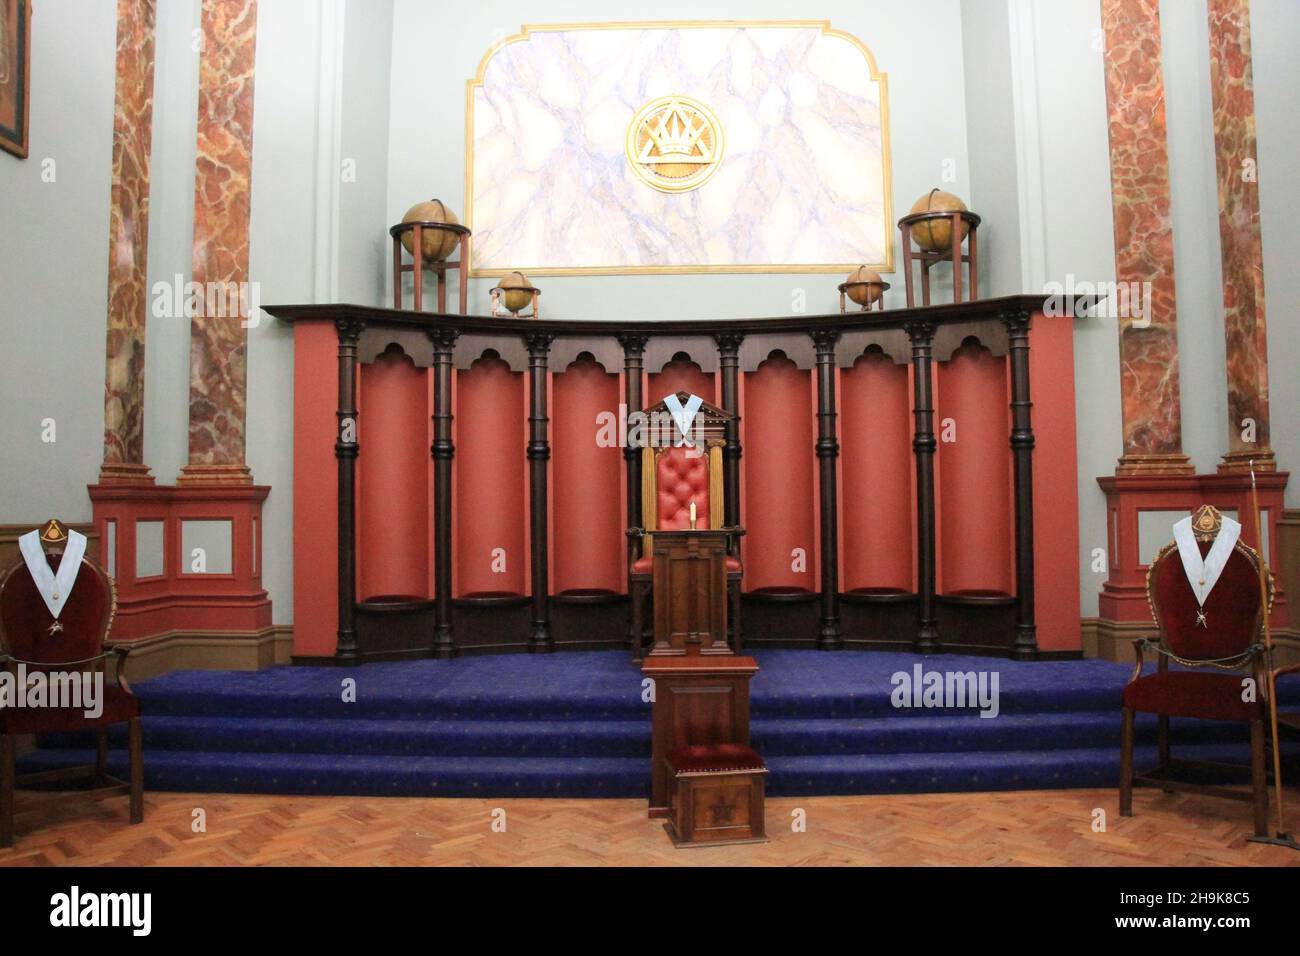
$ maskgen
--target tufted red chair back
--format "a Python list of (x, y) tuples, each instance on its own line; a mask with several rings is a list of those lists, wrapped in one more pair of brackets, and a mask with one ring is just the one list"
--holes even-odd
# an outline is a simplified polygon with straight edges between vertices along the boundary
[(697, 529), (710, 527), (709, 500), (709, 471), (707, 454), (692, 453), (686, 447), (672, 447), (659, 454), (655, 462), (656, 516), (656, 528), (663, 530), (682, 530), (690, 528), (689, 513), (691, 501), (696, 505)]
[[(1196, 625), (1198, 602), (1185, 574), (1176, 544), (1165, 546), (1151, 565), (1147, 583), (1149, 601), (1163, 641), (1172, 653), (1186, 660), (1214, 660), (1239, 656), (1251, 645), (1261, 639), (1262, 606), (1257, 554), (1239, 541), (1204, 606), (1207, 627)], [(1208, 553), (1212, 543), (1197, 541), (1203, 557)]]
[[(17, 659), (51, 667), (94, 658), (101, 653), (110, 629), (115, 608), (115, 600), (111, 578), (91, 560), (83, 558), (82, 567), (59, 617), (63, 629), (49, 632), (54, 619), (46, 606), (24, 561), (20, 560), (0, 578), (0, 636), (5, 652)], [(56, 554), (46, 556), (51, 567), (56, 572), (63, 555)]]

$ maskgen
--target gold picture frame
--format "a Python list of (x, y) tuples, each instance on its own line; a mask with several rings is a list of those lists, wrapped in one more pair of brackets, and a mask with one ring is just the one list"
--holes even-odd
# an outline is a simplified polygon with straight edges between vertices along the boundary
[(30, 87), (31, 0), (0, 0), (0, 148), (24, 160), (28, 155)]
[[(486, 70), (492, 58), (505, 47), (529, 40), (533, 34), (595, 30), (733, 29), (754, 28), (819, 29), (822, 35), (845, 40), (858, 50), (866, 61), (872, 81), (880, 85), (881, 162), (883, 179), (883, 219), (886, 225), (884, 241), (885, 261), (865, 264), (878, 273), (895, 273), (892, 201), (892, 171), (887, 74), (879, 69), (869, 48), (853, 34), (833, 28), (829, 20), (668, 20), (559, 23), (542, 25), (523, 24), (519, 33), (498, 40), (484, 54), (474, 75), (466, 82), (465, 135), (465, 223), (472, 231), (474, 186), (474, 92), (483, 86)], [(519, 268), (531, 275), (585, 276), (606, 275), (691, 274), (767, 274), (846, 273), (864, 264), (860, 261), (836, 263), (746, 265), (742, 264), (641, 266), (551, 267), (535, 264), (517, 264), (510, 268), (474, 268), (471, 254), (468, 277), (502, 277)], [(466, 241), (472, 247), (472, 237)]]

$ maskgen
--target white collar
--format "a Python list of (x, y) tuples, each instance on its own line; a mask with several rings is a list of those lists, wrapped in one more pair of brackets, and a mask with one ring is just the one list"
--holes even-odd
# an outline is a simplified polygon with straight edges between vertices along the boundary
[(87, 540), (85, 536), (73, 530), (69, 530), (67, 543), (56, 575), (50, 567), (40, 541), (40, 531), (34, 530), (19, 538), (19, 547), (25, 563), (48, 610), (54, 618), (58, 618), (70, 595), (78, 574), (86, 548)]
[(1206, 556), (1202, 558), (1192, 528), (1192, 517), (1189, 516), (1173, 525), (1174, 536), (1186, 576), (1200, 606), (1205, 602), (1220, 576), (1235, 546), (1241, 531), (1241, 524), (1226, 516), (1222, 516), (1220, 530)]
[(688, 399), (684, 407), (675, 394), (670, 394), (664, 398), (666, 406), (670, 412), (682, 438), (689, 440), (691, 426), (702, 403), (702, 398), (693, 394)]

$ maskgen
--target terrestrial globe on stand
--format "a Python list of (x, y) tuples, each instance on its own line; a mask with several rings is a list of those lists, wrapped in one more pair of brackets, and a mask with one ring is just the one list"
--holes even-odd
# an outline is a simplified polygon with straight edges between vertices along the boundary
[(849, 275), (846, 281), (839, 285), (841, 315), (847, 311), (847, 299), (861, 307), (861, 311), (870, 311), (874, 307), (879, 310), (884, 310), (883, 292), (891, 287), (889, 283), (883, 281), (878, 273), (862, 265)]
[[(948, 261), (952, 266), (953, 302), (972, 301), (978, 296), (977, 229), (981, 219), (956, 196), (935, 188), (918, 200), (908, 215), (899, 220), (898, 225), (902, 233), (908, 308), (916, 306), (913, 263), (920, 263), (922, 305), (930, 305), (930, 269), (939, 263)], [(961, 263), (967, 263), (967, 278), (963, 280)]]
[[(497, 316), (504, 315), (502, 309), (517, 318), (540, 318), (540, 289), (534, 286), (521, 271), (513, 271), (502, 278), (496, 287), (490, 290), (492, 305), (492, 315)], [(520, 314), (531, 303), (532, 309), (530, 313)]]
[[(437, 282), (437, 312), (446, 312), (446, 282), (449, 271), (458, 272), (459, 288), (459, 314), (466, 314), (468, 289), (466, 271), (470, 230), (459, 223), (456, 216), (441, 200), (434, 199), (411, 206), (401, 221), (389, 229), (393, 242), (393, 266), (394, 308), (403, 309), (402, 273), (413, 273), (413, 309), (421, 312), (423, 303), (423, 278), (426, 270), (434, 274)], [(402, 250), (412, 257), (413, 263), (403, 263)], [(455, 261), (448, 261), (450, 255), (459, 250)]]

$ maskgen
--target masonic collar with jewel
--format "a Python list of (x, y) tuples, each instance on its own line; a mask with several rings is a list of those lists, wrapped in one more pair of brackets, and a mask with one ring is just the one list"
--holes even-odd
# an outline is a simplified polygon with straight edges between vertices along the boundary
[(1222, 516), (1220, 529), (1208, 553), (1202, 558), (1192, 527), (1193, 518), (1189, 516), (1176, 523), (1173, 527), (1174, 536), (1185, 573), (1199, 606), (1202, 607), (1213, 589), (1233, 551), (1241, 531), (1241, 524), (1226, 516)]
[(50, 567), (45, 552), (40, 543), (40, 532), (35, 530), (19, 537), (19, 547), (25, 563), (50, 614), (57, 619), (66, 604), (76, 580), (86, 548), (87, 540), (85, 536), (69, 529), (67, 543), (56, 574)]

